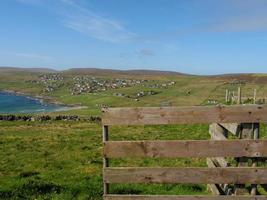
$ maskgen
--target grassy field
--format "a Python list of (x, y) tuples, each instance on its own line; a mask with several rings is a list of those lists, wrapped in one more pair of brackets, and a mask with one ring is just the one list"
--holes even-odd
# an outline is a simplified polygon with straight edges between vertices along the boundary
[[(102, 199), (102, 142), (101, 125), (84, 121), (72, 122), (53, 121), (43, 122), (0, 122), (0, 199), (83, 199), (98, 200)], [(245, 95), (251, 95), (254, 88), (258, 88), (258, 95), (263, 98), (267, 90), (267, 75), (245, 75), (208, 77), (179, 75), (139, 75), (138, 77), (160, 82), (165, 81), (175, 81), (176, 85), (163, 89), (157, 89), (158, 95), (142, 97), (139, 102), (123, 97), (114, 96), (113, 93), (119, 92), (129, 94), (133, 94), (141, 90), (148, 89), (141, 86), (136, 86), (128, 88), (122, 88), (95, 93), (91, 93), (79, 95), (70, 95), (69, 86), (73, 72), (64, 72), (63, 74), (66, 79), (66, 83), (52, 93), (44, 94), (42, 86), (28, 81), (38, 79), (40, 72), (0, 71), (0, 90), (12, 90), (21, 92), (31, 95), (45, 95), (67, 104), (80, 104), (88, 108), (63, 112), (65, 114), (76, 114), (81, 116), (100, 115), (100, 108), (96, 105), (103, 104), (114, 106), (159, 106), (168, 101), (172, 106), (191, 105), (202, 105), (207, 104), (207, 99), (215, 99), (222, 103), (224, 99), (225, 89), (231, 89), (236, 90), (239, 85), (233, 85), (229, 82), (236, 80), (246, 80), (246, 84), (242, 86)], [(177, 139), (209, 139), (208, 125), (196, 125), (144, 126), (128, 127), (124, 128), (117, 126), (110, 128), (110, 140), (133, 140), (164, 139), (168, 140)], [(128, 193), (135, 194), (209, 194), (205, 185), (192, 185), (178, 184), (156, 185), (133, 184), (129, 185), (113, 184), (110, 192), (124, 194)], [(205, 159), (113, 159), (110, 166), (206, 166)], [(261, 127), (261, 137), (266, 138), (267, 132), (264, 123)], [(111, 77), (124, 77), (133, 78), (128, 74), (115, 74)], [(110, 76), (110, 74), (93, 74), (100, 76)]]
[[(91, 124), (87, 122), (48, 122), (44, 123), (38, 122), (1, 122), (0, 127), (0, 177), (0, 198), (5, 199), (51, 199), (101, 199), (102, 191), (102, 180), (101, 176), (102, 160), (102, 145), (101, 126), (97, 124)], [(111, 140), (166, 139), (203, 139), (208, 138), (207, 125), (195, 125), (193, 126), (149, 126), (127, 127), (125, 130), (120, 127), (113, 127), (111, 130)], [(205, 185), (154, 185), (150, 186), (142, 185), (112, 185), (111, 191), (115, 193), (128, 193), (163, 194), (167, 193), (172, 194), (200, 194), (207, 193)], [(111, 166), (205, 166), (205, 160), (201, 159), (147, 159), (143, 160), (139, 159), (116, 159), (111, 161)]]
[[(83, 122), (0, 122), (0, 199), (87, 199), (94, 200), (101, 199), (102, 191), (102, 149), (101, 126), (98, 124)], [(168, 140), (177, 139), (208, 139), (208, 125), (202, 125), (148, 126), (127, 127), (125, 130), (120, 127), (112, 127), (110, 131), (111, 140), (119, 140), (164, 139)], [(133, 194), (209, 194), (205, 185), (186, 185), (182, 184), (152, 185), (128, 185), (116, 184), (111, 186), (111, 192), (124, 194), (128, 193)], [(193, 166), (206, 166), (205, 159), (112, 159), (111, 166)], [(261, 137), (266, 139), (267, 135), (266, 126), (262, 124), (261, 131)]]

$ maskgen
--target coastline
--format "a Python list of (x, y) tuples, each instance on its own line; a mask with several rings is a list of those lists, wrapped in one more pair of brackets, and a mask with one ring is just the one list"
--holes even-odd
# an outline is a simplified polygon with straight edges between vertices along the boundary
[(11, 90), (0, 90), (0, 92), (7, 93), (20, 96), (24, 96), (32, 99), (39, 100), (39, 101), (53, 104), (63, 106), (67, 106), (71, 107), (74, 105), (68, 105), (55, 100), (56, 99), (50, 98), (52, 97), (37, 95), (33, 95), (17, 91)]
[(72, 105), (65, 104), (56, 100), (51, 97), (38, 95), (32, 95), (17, 91), (11, 90), (0, 90), (0, 92), (5, 93), (6, 93), (19, 96), (26, 96), (24, 97), (29, 98), (38, 101), (42, 104), (46, 104), (44, 103), (51, 104), (61, 106), (63, 107), (55, 110), (57, 111), (54, 112), (67, 111), (72, 110), (76, 110), (80, 109), (87, 108), (87, 106), (75, 105), (72, 104)]

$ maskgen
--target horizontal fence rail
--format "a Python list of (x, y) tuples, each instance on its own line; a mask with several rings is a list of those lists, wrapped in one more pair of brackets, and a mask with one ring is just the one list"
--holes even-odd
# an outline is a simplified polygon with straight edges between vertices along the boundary
[(222, 141), (208, 140), (190, 140), (192, 141), (184, 140), (177, 140), (175, 141), (110, 141), (104, 143), (104, 156), (108, 158), (115, 158), (138, 157), (163, 157), (167, 158), (190, 157), (252, 157), (267, 157), (267, 140), (226, 140)]
[(234, 167), (222, 168), (162, 168), (117, 168), (110, 167), (104, 169), (104, 181), (107, 183), (156, 183), (160, 184), (165, 183), (193, 183), (197, 184), (206, 183), (230, 183), (243, 184), (247, 183), (258, 184), (263, 184), (267, 182), (267, 168), (254, 168), (250, 167), (238, 168)]
[[(267, 199), (267, 196), (263, 196), (257, 195), (257, 185), (265, 186), (267, 182), (267, 168), (263, 167), (258, 167), (257, 163), (261, 160), (265, 161), (267, 154), (267, 140), (259, 140), (259, 122), (267, 122), (267, 106), (260, 106), (256, 105), (246, 106), (238, 105), (236, 106), (214, 106), (170, 107), (124, 108), (105, 108), (102, 110), (103, 140), (103, 149), (104, 163), (103, 168), (104, 200), (256, 200)], [(212, 140), (160, 140), (128, 141), (109, 141), (109, 137), (108, 126), (115, 125), (153, 125), (176, 124), (194, 124), (197, 123), (210, 123), (209, 132)], [(129, 195), (109, 194), (109, 184), (134, 184), (136, 183), (149, 184), (208, 184), (208, 188), (213, 192), (214, 196), (206, 195)], [(108, 160), (114, 158), (207, 158), (207, 167), (111, 167)], [(252, 196), (239, 195), (244, 184), (251, 184), (251, 192)], [(232, 167), (227, 157), (236, 159), (237, 167)], [(229, 133), (240, 139), (228, 140)], [(247, 159), (251, 159), (251, 167), (247, 164)], [(232, 184), (232, 188), (229, 188), (229, 184)]]
[(230, 122), (243, 123), (267, 122), (267, 106), (252, 105), (248, 106), (236, 105), (238, 106), (208, 106), (174, 107), (156, 107), (122, 108), (103, 108), (102, 121), (103, 125), (142, 125), (171, 124), (182, 124), (205, 123), (232, 123)]

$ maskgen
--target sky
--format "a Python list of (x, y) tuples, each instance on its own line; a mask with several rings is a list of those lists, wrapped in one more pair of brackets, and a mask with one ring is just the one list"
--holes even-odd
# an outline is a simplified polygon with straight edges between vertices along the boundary
[(197, 74), (254, 73), (267, 73), (267, 0), (123, 0), (2, 0), (0, 4), (0, 66), (29, 67), (45, 67), (60, 70), (78, 67), (86, 67), (114, 69), (146, 69), (176, 71), (184, 73)]

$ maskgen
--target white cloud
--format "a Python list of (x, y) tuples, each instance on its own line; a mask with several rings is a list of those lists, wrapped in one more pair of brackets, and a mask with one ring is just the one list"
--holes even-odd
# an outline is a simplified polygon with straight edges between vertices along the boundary
[(123, 42), (133, 40), (136, 36), (137, 35), (127, 30), (120, 24), (116, 21), (100, 17), (101, 16), (95, 16), (88, 13), (87, 14), (82, 16), (76, 15), (72, 15), (68, 16), (66, 20), (64, 20), (64, 25), (69, 28), (89, 36), (96, 39), (111, 42)]
[(73, 30), (99, 40), (115, 43), (128, 42), (134, 40), (138, 35), (128, 30), (120, 21), (113, 19), (109, 17), (105, 17), (89, 9), (85, 6), (81, 6), (83, 1), (65, 0), (46, 1), (44, 0), (16, 0), (22, 3), (31, 4), (45, 4), (52, 10), (59, 15), (59, 21), (66, 27)]
[(117, 20), (112, 19), (107, 17), (104, 17), (86, 8), (79, 5), (78, 3), (71, 0), (60, 0), (66, 6), (67, 12), (66, 11), (62, 14), (64, 26), (76, 31), (87, 35), (93, 38), (104, 41), (116, 43), (119, 42), (125, 42), (133, 40), (137, 35), (134, 33), (128, 30)]

